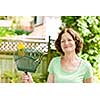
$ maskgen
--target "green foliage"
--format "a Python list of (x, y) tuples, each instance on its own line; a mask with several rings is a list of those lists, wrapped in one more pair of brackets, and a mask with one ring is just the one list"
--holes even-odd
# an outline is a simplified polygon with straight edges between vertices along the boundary
[(97, 74), (99, 70), (99, 63), (100, 59), (98, 62), (98, 55), (100, 58), (100, 16), (62, 16), (61, 19), (63, 23), (63, 25), (67, 26), (65, 27), (70, 27), (74, 28), (77, 32), (79, 32), (81, 36), (84, 40), (84, 46), (82, 52), (80, 56), (84, 59), (90, 61), (90, 62), (92, 65), (94, 69), (96, 69)]
[(22, 81), (22, 75), (16, 71), (14, 72), (10, 71), (6, 71), (0, 76), (1, 80), (2, 78), (5, 79), (5, 83), (21, 83)]
[(59, 56), (59, 53), (55, 51), (57, 50), (50, 49), (49, 53), (48, 54), (44, 54), (42, 58), (41, 62), (37, 68), (36, 73), (35, 71), (35, 75), (33, 72), (33, 78), (36, 83), (43, 83), (47, 81), (48, 71), (48, 66), (50, 62), (53, 57)]
[(46, 83), (47, 75), (46, 75), (42, 73), (34, 73), (33, 72), (32, 77), (34, 81), (34, 82), (39, 83)]
[(15, 31), (12, 29), (4, 27), (0, 27), (0, 37), (1, 37), (14, 36), (15, 35)]
[(21, 35), (26, 34), (24, 35), (29, 35), (31, 32), (19, 29), (16, 29), (15, 32), (17, 35)]
[(9, 37), (17, 35), (21, 35), (26, 34), (24, 35), (29, 35), (31, 32), (23, 30), (17, 29), (13, 30), (15, 29), (4, 27), (0, 27), (0, 37), (4, 37), (11, 36)]
[(0, 16), (0, 20), (6, 20), (7, 18), (7, 16)]
[(33, 75), (33, 80), (37, 83), (41, 83), (46, 82), (48, 74), (48, 70), (47, 72), (48, 68), (48, 61), (50, 57), (50, 55), (48, 59), (48, 54), (44, 54), (40, 63), (39, 66), (38, 66), (36, 71), (35, 74), (33, 73), (32, 77)]

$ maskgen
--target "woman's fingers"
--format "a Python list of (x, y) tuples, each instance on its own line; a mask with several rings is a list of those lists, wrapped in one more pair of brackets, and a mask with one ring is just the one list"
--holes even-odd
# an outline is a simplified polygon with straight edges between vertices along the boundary
[(29, 73), (25, 74), (24, 72), (22, 79), (24, 83), (32, 83), (33, 81), (31, 74)]

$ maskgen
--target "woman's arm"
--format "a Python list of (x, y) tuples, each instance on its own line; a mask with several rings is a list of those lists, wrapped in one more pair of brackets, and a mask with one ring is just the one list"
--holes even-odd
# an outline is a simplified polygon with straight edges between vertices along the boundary
[(49, 74), (48, 76), (47, 83), (54, 83), (54, 74)]
[(93, 83), (93, 78), (91, 77), (85, 80), (83, 80), (83, 83)]

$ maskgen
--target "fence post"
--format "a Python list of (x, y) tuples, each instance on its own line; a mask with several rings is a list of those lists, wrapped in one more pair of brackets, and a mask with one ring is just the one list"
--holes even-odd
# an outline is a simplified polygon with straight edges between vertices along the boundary
[(50, 55), (51, 53), (51, 46), (50, 48), (51, 45), (50, 40), (51, 42), (51, 37), (49, 35), (48, 47), (48, 60), (47, 64), (48, 66), (51, 59)]

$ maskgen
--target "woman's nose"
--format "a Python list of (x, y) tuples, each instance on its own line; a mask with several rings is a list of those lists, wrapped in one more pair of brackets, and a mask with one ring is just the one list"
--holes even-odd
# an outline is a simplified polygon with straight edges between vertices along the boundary
[(65, 41), (66, 46), (68, 43), (68, 41)]

